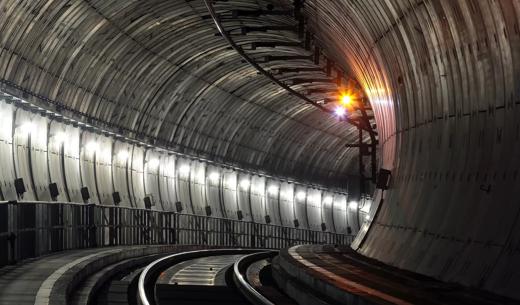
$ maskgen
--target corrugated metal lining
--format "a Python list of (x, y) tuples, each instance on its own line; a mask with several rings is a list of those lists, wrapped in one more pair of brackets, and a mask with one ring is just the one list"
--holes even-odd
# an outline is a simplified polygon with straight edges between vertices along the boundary
[[(520, 229), (518, 197), (518, 119), (519, 91), (516, 84), (520, 69), (519, 5), (517, 1), (421, 0), (305, 0), (305, 10), (310, 26), (326, 52), (358, 80), (371, 100), (378, 124), (382, 166), (393, 170), (393, 185), (359, 252), (391, 264), (446, 280), (483, 288), (520, 299)], [(202, 1), (101, 1), (29, 1), (5, 0), (0, 3), (0, 77), (6, 88), (44, 105), (50, 102), (55, 109), (148, 142), (168, 143), (176, 150), (210, 157), (215, 160), (263, 169), (272, 173), (310, 178), (331, 184), (340, 183), (343, 175), (353, 172), (357, 150), (344, 148), (342, 144), (356, 138), (356, 131), (287, 94), (249, 66), (219, 37)], [(296, 197), (293, 211), (307, 227), (319, 226), (315, 214), (309, 216)], [(258, 203), (246, 218), (259, 218), (268, 207), (253, 189), (250, 201)], [(91, 168), (88, 154), (67, 159), (65, 168)], [(143, 162), (132, 162), (132, 174), (119, 180), (145, 180)], [(18, 174), (26, 175), (25, 161), (16, 159), (14, 169), (1, 176), (11, 182)], [(69, 181), (72, 189), (90, 183), (91, 173), (87, 169), (78, 176), (86, 181)], [(267, 3), (261, 1), (231, 0), (218, 5), (250, 6)], [(144, 159), (142, 148), (133, 148), (132, 158)], [(142, 196), (143, 190), (136, 187), (127, 197)], [(42, 186), (35, 181), (33, 193), (37, 197)], [(291, 0), (272, 0), (287, 8)], [(321, 210), (325, 219), (336, 219), (326, 210)], [(281, 55), (295, 50), (281, 49), (274, 51)], [(239, 205), (246, 201), (238, 191)], [(238, 43), (246, 43), (247, 37), (240, 37)], [(20, 156), (27, 156), (20, 145)], [(71, 192), (71, 200), (79, 195)], [(14, 138), (23, 142), (23, 135)], [(148, 173), (147, 179), (157, 174)]]
[(381, 209), (359, 251), (364, 254), (390, 264), (445, 280), (485, 289), (520, 300), (520, 207), (518, 203), (519, 127), (520, 92), (517, 87), (520, 71), (520, 36), (519, 25), (520, 5), (518, 1), (418, 0), (329, 1), (307, 0), (305, 8), (312, 28), (331, 56), (348, 67), (365, 89), (375, 110), (382, 151), (382, 166), (393, 170), (392, 188), (387, 192)]
[[(80, 0), (68, 1), (26, 1), (6, 0), (1, 2), (0, 77), (6, 90), (18, 95), (24, 91), (26, 98), (45, 107), (51, 105), (57, 110), (142, 140), (166, 145), (176, 150), (271, 173), (335, 185), (345, 185), (345, 176), (356, 172), (357, 149), (345, 149), (343, 145), (356, 139), (357, 134), (355, 128), (293, 97), (253, 69), (219, 36), (202, 0), (186, 1), (177, 0), (125, 1)], [(241, 0), (221, 3), (217, 8), (223, 12), (227, 6), (239, 9), (252, 9), (266, 6), (266, 1)], [(239, 37), (238, 44), (246, 44), (259, 39), (287, 39), (282, 32), (269, 32)], [(268, 50), (259, 50), (254, 56), (299, 54), (301, 49), (285, 47)], [(246, 18), (244, 22), (251, 26), (274, 22), (272, 18)], [(291, 20), (278, 17), (276, 22), (289, 24)], [(294, 62), (298, 67), (307, 63)]]

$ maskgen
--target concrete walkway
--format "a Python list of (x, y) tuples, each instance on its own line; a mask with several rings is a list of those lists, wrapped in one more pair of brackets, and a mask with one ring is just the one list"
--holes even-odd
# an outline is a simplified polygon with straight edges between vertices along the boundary
[(439, 305), (443, 304), (492, 305), (519, 304), (514, 300), (509, 299), (481, 290), (464, 287), (460, 285), (441, 282), (432, 278), (392, 267), (360, 255), (348, 247), (337, 247), (325, 245), (303, 245), (282, 250), (276, 264), (273, 267), (276, 281), (287, 293), (301, 304), (398, 304), (405, 305), (412, 304)]
[(130, 253), (144, 253), (149, 254), (158, 253), (175, 252), (175, 246), (129, 246), (98, 248), (66, 251), (41, 257), (36, 259), (29, 260), (14, 266), (8, 266), (0, 269), (0, 305), (46, 305), (57, 302), (51, 302), (51, 294), (66, 297), (66, 291), (68, 287), (63, 287), (62, 283), (55, 285), (65, 279), (66, 286), (70, 283), (65, 276), (70, 277), (72, 272), (80, 279), (87, 276), (95, 269), (83, 267), (88, 263), (97, 260), (103, 260), (104, 257), (110, 257), (110, 261), (117, 259), (118, 255), (123, 259), (127, 257)]

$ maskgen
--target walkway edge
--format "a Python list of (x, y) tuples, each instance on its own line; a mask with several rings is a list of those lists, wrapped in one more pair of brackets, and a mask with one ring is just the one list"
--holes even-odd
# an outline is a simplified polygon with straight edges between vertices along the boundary
[(188, 247), (171, 245), (149, 245), (147, 246), (141, 246), (106, 250), (85, 256), (68, 263), (56, 270), (41, 284), (39, 289), (35, 298), (35, 305), (67, 305), (70, 292), (80, 283), (89, 276), (101, 269), (111, 264), (127, 259), (143, 256), (164, 253), (170, 253), (183, 250)]

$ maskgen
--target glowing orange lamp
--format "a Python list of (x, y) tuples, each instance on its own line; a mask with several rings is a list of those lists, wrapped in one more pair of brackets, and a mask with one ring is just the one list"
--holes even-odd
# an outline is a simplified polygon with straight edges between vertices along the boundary
[(341, 103), (346, 106), (352, 105), (351, 104), (353, 100), (352, 96), (348, 95), (342, 95), (341, 98)]

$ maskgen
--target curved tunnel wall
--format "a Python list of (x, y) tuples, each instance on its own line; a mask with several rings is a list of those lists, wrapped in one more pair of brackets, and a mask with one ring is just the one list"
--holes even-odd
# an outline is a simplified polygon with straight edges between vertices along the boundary
[[(81, 187), (87, 187), (90, 195), (88, 202), (106, 205), (114, 205), (113, 193), (118, 192), (121, 199), (120, 206), (145, 208), (144, 198), (149, 196), (154, 204), (153, 210), (177, 211), (176, 201), (182, 203), (182, 212), (219, 217), (264, 223), (294, 227), (296, 219), (300, 229), (322, 230), (321, 225), (325, 221), (327, 231), (347, 234), (351, 230), (357, 231), (358, 223), (351, 220), (357, 217), (357, 208), (346, 209), (348, 195), (342, 192), (320, 189), (315, 186), (296, 183), (208, 163), (151, 146), (134, 145), (110, 135), (105, 135), (82, 128), (64, 122), (63, 117), (48, 118), (35, 111), (30, 111), (16, 107), (12, 97), (0, 98), (0, 159), (2, 163), (2, 173), (0, 177), (1, 200), (18, 200), (14, 184), (15, 178), (23, 178), (26, 190), (22, 200), (52, 201), (48, 184), (56, 183), (59, 191), (58, 202), (83, 202)], [(298, 200), (307, 202), (300, 204), (305, 213), (297, 212), (295, 207)], [(322, 213), (335, 215), (335, 221), (330, 223), (330, 218), (322, 218)]]
[(383, 196), (379, 212), (375, 215), (377, 204), (373, 204), (371, 227), (367, 226), (356, 243), (359, 252), (387, 263), (444, 280), (485, 289), (520, 300), (520, 207), (518, 197), (520, 90), (520, 33), (519, 28), (520, 2), (508, 0), (492, 1), (441, 0), (419, 1), (396, 0), (360, 1), (327, 1), (310, 0), (305, 2), (308, 19), (320, 41), (335, 58), (349, 68), (363, 86), (375, 110), (381, 146), (381, 166), (393, 170), (391, 189), (384, 193), (375, 193), (375, 203)]
[[(373, 218), (358, 240), (359, 252), (387, 263), (442, 279), (482, 288), (520, 299), (520, 221), (520, 207), (517, 202), (519, 125), (518, 121), (520, 56), (519, 3), (512, 0), (412, 0), (333, 1), (305, 0), (305, 10), (309, 25), (325, 52), (359, 81), (370, 99), (378, 124), (381, 166), (393, 171), (391, 190), (382, 194), (377, 192), (373, 198), (385, 198), (370, 211)], [(333, 184), (352, 171), (354, 154), (344, 148), (345, 140), (355, 139), (352, 129), (285, 95), (241, 61), (216, 32), (201, 1), (9, 1), (5, 0), (0, 11), (1, 41), (0, 65), (2, 82), (38, 97), (35, 101), (60, 101), (53, 105), (72, 115), (89, 118), (137, 136), (170, 144), (179, 150), (285, 174), (296, 174), (300, 177), (318, 177)], [(136, 184), (127, 190), (128, 202), (139, 206), (146, 191), (145, 179), (154, 179), (154, 172), (148, 173), (146, 149), (131, 146), (126, 169), (112, 163), (112, 172), (122, 176), (113, 180), (113, 188)], [(69, 148), (63, 172), (72, 179), (70, 197), (78, 196), (78, 186), (99, 184), (93, 170), (108, 170), (81, 148), (87, 140), (79, 133), (77, 147)], [(265, 221), (266, 214), (273, 211), (271, 195), (266, 196), (269, 187), (262, 177), (249, 177), (252, 182), (246, 189), (238, 188), (236, 198), (246, 220)], [(178, 170), (166, 174), (175, 187), (159, 188), (153, 192), (188, 203), (192, 192), (204, 203), (203, 183), (193, 166), (180, 175)], [(297, 185), (293, 211), (302, 226), (317, 227), (320, 223), (315, 211), (320, 211), (320, 218), (336, 220), (338, 213), (330, 216), (322, 202), (316, 204), (314, 192), (304, 188), (305, 197), (300, 198)], [(12, 161), (4, 161), (6, 182), (28, 172), (26, 157), (16, 157), (26, 152), (24, 135), (15, 130), (14, 146), (0, 147), (0, 153), (16, 152)], [(36, 181), (33, 196), (46, 197), (45, 186)], [(200, 213), (205, 207), (187, 204), (184, 211)], [(274, 4), (292, 5), (292, 0), (272, 0)], [(245, 0), (221, 2), (236, 5), (251, 3)], [(172, 158), (171, 164), (191, 161)], [(103, 199), (105, 189), (93, 196)], [(50, 176), (59, 178), (63, 174), (54, 172)], [(184, 35), (189, 27), (194, 35)], [(187, 40), (202, 42), (195, 46)], [(228, 213), (225, 207), (217, 213)]]
[[(15, 96), (22, 96), (31, 102), (129, 137), (171, 148), (176, 151), (246, 168), (262, 171), (299, 180), (342, 187), (346, 184), (346, 176), (357, 173), (356, 148), (345, 149), (344, 144), (357, 140), (357, 129), (289, 94), (242, 60), (241, 56), (220, 36), (202, 0), (187, 1), (155, 0), (146, 1), (62, 0), (2, 0), (0, 4), (0, 80)], [(239, 0), (230, 2), (219, 1), (219, 10), (266, 8), (268, 1)], [(268, 32), (242, 36), (238, 42), (249, 49), (252, 42), (263, 40), (287, 41), (286, 34)], [(302, 55), (302, 48), (259, 49), (258, 59), (270, 55)], [(275, 22), (280, 25), (287, 24), (293, 17), (263, 20), (247, 18), (244, 22), (255, 26)], [(287, 62), (274, 61), (265, 67), (271, 69), (289, 64), (296, 67), (310, 64), (301, 61)]]

